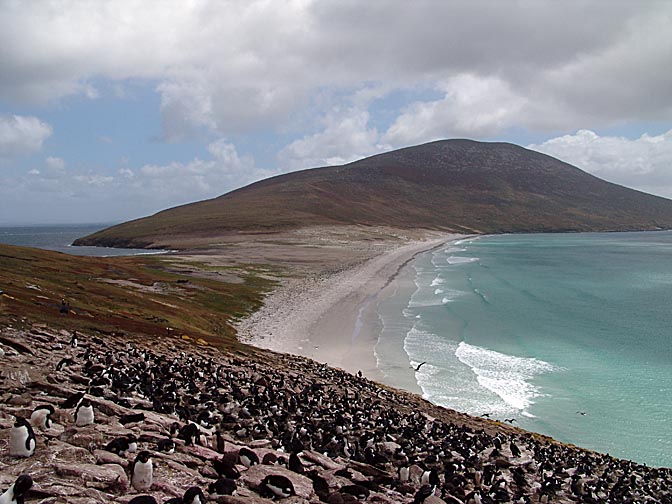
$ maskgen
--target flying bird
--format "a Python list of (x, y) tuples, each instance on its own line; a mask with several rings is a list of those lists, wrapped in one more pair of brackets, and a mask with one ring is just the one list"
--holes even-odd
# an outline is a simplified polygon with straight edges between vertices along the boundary
[(420, 370), (421, 367), (425, 364), (426, 364), (426, 361), (424, 361), (418, 365), (415, 369), (416, 372)]

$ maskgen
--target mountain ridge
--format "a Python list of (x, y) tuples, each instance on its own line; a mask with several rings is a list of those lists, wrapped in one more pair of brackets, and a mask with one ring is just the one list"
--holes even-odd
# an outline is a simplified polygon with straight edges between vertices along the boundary
[(468, 233), (609, 231), (651, 230), (672, 228), (672, 201), (607, 182), (550, 156), (509, 143), (458, 139), (438, 141), (379, 154), (343, 165), (308, 169), (275, 176), (235, 190), (218, 197), (165, 210), (153, 215), (109, 228), (77, 241), (76, 245), (163, 247), (173, 246), (176, 238), (217, 236), (253, 232), (271, 232), (317, 225), (346, 225), (383, 226)]

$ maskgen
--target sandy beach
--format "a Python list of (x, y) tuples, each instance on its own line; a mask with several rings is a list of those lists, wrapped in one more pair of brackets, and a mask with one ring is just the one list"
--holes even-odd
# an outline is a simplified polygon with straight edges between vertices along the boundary
[[(395, 279), (402, 268), (415, 256), (463, 236), (454, 234), (428, 233), (421, 239), (388, 240), (368, 249), (367, 257), (358, 263), (335, 271), (321, 271), (311, 275), (287, 279), (266, 298), (262, 308), (239, 324), (239, 337), (244, 341), (258, 347), (304, 356), (353, 373), (360, 371), (371, 380), (384, 381), (384, 377), (378, 368), (374, 350), (379, 332), (377, 317), (374, 312), (377, 299), (394, 294)], [(415, 382), (413, 370), (408, 367), (407, 390), (421, 392)]]

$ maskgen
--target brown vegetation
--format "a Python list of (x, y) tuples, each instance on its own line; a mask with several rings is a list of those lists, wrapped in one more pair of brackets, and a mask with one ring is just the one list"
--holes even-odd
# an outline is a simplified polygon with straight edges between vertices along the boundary
[(125, 223), (99, 232), (76, 242), (81, 245), (188, 248), (216, 237), (294, 229), (319, 225), (347, 225), (388, 226), (403, 229), (419, 228), (464, 233), (543, 232), (582, 231), (643, 230), (672, 228), (672, 201), (649, 195), (606, 182), (549, 156), (506, 143), (485, 143), (466, 140), (447, 140), (399, 150), (367, 158), (347, 165), (300, 171), (268, 179), (213, 199), (166, 210), (149, 217)]

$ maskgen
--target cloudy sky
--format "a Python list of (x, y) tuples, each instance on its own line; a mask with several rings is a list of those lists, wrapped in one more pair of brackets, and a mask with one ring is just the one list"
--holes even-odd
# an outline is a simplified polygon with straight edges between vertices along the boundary
[(551, 154), (610, 181), (672, 198), (672, 1), (419, 0), (342, 0), (38, 1), (0, 0), (0, 223), (114, 222), (144, 216), (165, 208), (218, 195), (267, 176), (298, 169), (346, 162), (379, 152), (438, 139), (461, 137), (490, 141), (509, 141)]

